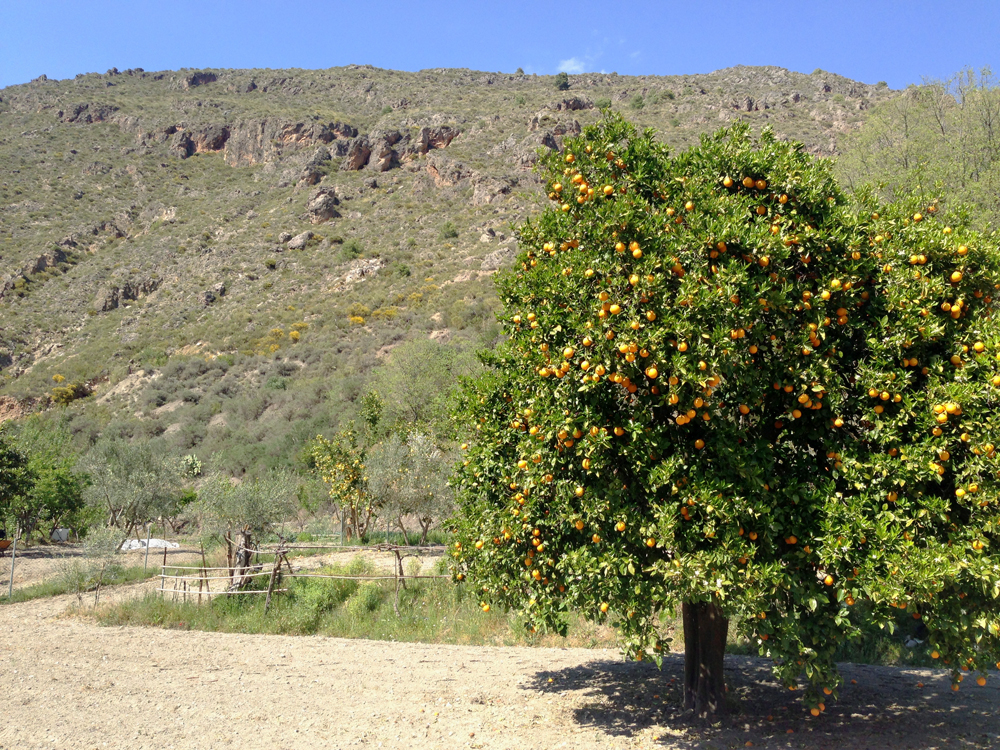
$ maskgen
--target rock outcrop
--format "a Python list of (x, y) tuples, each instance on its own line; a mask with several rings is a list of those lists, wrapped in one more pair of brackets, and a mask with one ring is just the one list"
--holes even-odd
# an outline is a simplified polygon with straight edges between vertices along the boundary
[(392, 148), (404, 138), (398, 131), (380, 132), (376, 131), (369, 136), (371, 151), (367, 167), (372, 170), (382, 172), (399, 166), (399, 154)]
[(298, 184), (308, 186), (316, 185), (322, 179), (326, 165), (331, 161), (331, 154), (329, 149), (324, 146), (320, 146), (314, 153), (306, 163), (299, 175)]
[(461, 180), (469, 178), (472, 173), (465, 168), (463, 164), (441, 155), (428, 159), (425, 170), (432, 178), (437, 187), (450, 187), (458, 184)]
[(263, 162), (273, 161), (280, 157), (284, 150), (329, 144), (339, 139), (351, 139), (357, 136), (357, 128), (341, 122), (324, 123), (292, 123), (267, 120), (237, 122), (229, 126), (230, 136), (226, 143), (225, 161), (232, 166), (247, 166)]
[(359, 136), (350, 142), (347, 152), (344, 159), (341, 164), (341, 170), (350, 171), (356, 171), (362, 169), (368, 162), (371, 152), (371, 147), (367, 137), (363, 136)]
[(182, 158), (186, 158), (195, 153), (215, 152), (223, 150), (230, 136), (229, 129), (223, 125), (207, 125), (192, 131), (184, 130), (176, 131), (170, 142), (170, 148), (174, 153)]
[(118, 308), (123, 302), (135, 300), (147, 295), (156, 290), (160, 284), (160, 279), (146, 278), (139, 280), (131, 280), (120, 286), (112, 287), (105, 287), (100, 290), (95, 298), (93, 308), (100, 312), (106, 312)]
[(472, 178), (474, 189), (471, 205), (480, 206), (491, 204), (503, 198), (508, 197), (517, 183), (516, 179), (483, 175), (476, 173)]
[(206, 72), (199, 72), (186, 76), (182, 81), (182, 88), (187, 89), (206, 84), (218, 81), (216, 73)]
[(61, 110), (57, 112), (57, 117), (64, 122), (75, 123), (88, 123), (103, 122), (109, 120), (116, 111), (118, 111), (118, 107), (110, 104), (86, 103), (80, 103), (65, 111)]
[(224, 283), (221, 282), (216, 284), (211, 289), (203, 291), (202, 298), (202, 304), (207, 307), (226, 294), (226, 287)]
[(311, 223), (318, 224), (340, 216), (336, 208), (340, 202), (333, 187), (326, 187), (318, 190), (310, 199), (307, 205), (307, 212)]

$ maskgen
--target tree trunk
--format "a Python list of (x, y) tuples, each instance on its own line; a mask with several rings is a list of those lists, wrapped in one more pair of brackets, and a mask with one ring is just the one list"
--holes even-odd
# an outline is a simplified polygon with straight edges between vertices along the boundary
[(404, 544), (408, 547), (410, 544), (408, 536), (407, 531), (403, 522), (403, 518), (400, 514), (397, 518), (397, 524), (401, 531), (404, 539)]
[(237, 544), (232, 565), (231, 581), (229, 591), (239, 590), (248, 586), (254, 580), (246, 574), (252, 572), (251, 565), (253, 556), (251, 531), (247, 529), (238, 531)]
[(719, 607), (713, 602), (686, 603), (682, 605), (685, 648), (685, 709), (692, 710), (700, 717), (726, 714), (726, 709), (723, 664), (729, 624)]

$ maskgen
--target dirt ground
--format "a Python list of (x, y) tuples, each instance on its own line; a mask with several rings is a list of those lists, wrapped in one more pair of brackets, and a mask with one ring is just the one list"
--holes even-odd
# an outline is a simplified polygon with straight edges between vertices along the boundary
[[(831, 701), (820, 719), (809, 717), (791, 693), (773, 682), (765, 660), (727, 656), (727, 676), (735, 709), (731, 717), (713, 728), (694, 724), (678, 710), (682, 657), (670, 655), (661, 673), (649, 664), (623, 664), (616, 652), (603, 650), (477, 647), (361, 641), (319, 637), (256, 636), (156, 629), (99, 627), (83, 613), (68, 614), (76, 598), (65, 596), (0, 606), (0, 750), (44, 748), (266, 748), (294, 750), (317, 748), (669, 748), (679, 750), (746, 747), (848, 750), (962, 748), (1000, 748), (1000, 703), (996, 677), (983, 689), (967, 679), (959, 693), (951, 692), (946, 672), (843, 665), (845, 683), (839, 702)], [(107, 588), (101, 599), (136, 596), (157, 584)]]

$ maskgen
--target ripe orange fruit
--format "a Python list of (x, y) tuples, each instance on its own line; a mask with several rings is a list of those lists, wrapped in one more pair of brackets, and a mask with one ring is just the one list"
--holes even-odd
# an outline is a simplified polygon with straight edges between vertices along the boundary
[(655, 538), (648, 538), (646, 542), (647, 546), (651, 548), (655, 547), (656, 543), (656, 542)]
[(575, 528), (582, 531), (584, 527), (584, 522), (581, 520), (577, 520), (575, 523)]
[(755, 182), (753, 178), (748, 176), (743, 179), (742, 181), (743, 187), (750, 188), (754, 187)]
[(977, 684), (980, 686), (985, 686), (987, 682), (987, 678), (984, 676), (980, 676), (977, 680)]
[(601, 603), (600, 607), (600, 611), (603, 613), (607, 612), (610, 606), (606, 603)]
[(694, 209), (695, 205), (692, 201), (689, 201), (685, 202), (684, 207), (686, 211), (691, 211)]
[(733, 186), (734, 182), (729, 176), (726, 176), (723, 180), (723, 185), (727, 188), (729, 188)]
[(834, 582), (834, 578), (830, 575), (826, 575), (824, 579), (824, 584), (828, 586), (832, 586)]
[(704, 440), (700, 439), (695, 440), (695, 445), (696, 449), (700, 450), (704, 448), (705, 444)]
[(658, 371), (655, 366), (651, 366), (646, 369), (645, 373), (648, 378), (654, 380), (658, 377)]
[(490, 610), (490, 605), (486, 603), (485, 603), (481, 605), (484, 612), (489, 612)]

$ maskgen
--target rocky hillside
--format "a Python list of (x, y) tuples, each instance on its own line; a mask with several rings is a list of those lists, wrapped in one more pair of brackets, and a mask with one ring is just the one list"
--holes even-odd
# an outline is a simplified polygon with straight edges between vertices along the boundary
[(590, 74), (571, 77), (568, 90), (556, 90), (554, 77), (437, 69), (410, 73), (352, 66), (328, 70), (111, 71), (58, 81), (43, 78), (0, 92), (0, 420), (66, 402), (66, 415), (83, 443), (104, 431), (159, 438), (170, 452), (196, 453), (226, 470), (241, 471), (290, 459), (300, 441), (353, 415), (358, 397), (395, 346), (412, 339), (468, 351), (493, 336), (496, 301), (489, 277), (517, 253), (512, 227), (545, 201), (532, 169), (538, 149), (555, 149), (608, 105), (657, 130), (677, 149), (737, 117), (771, 127), (820, 155), (835, 155), (838, 136), (859, 125), (871, 105), (893, 95), (884, 85), (869, 86), (820, 71), (808, 76), (776, 68), (737, 67), (705, 75), (667, 77)]

